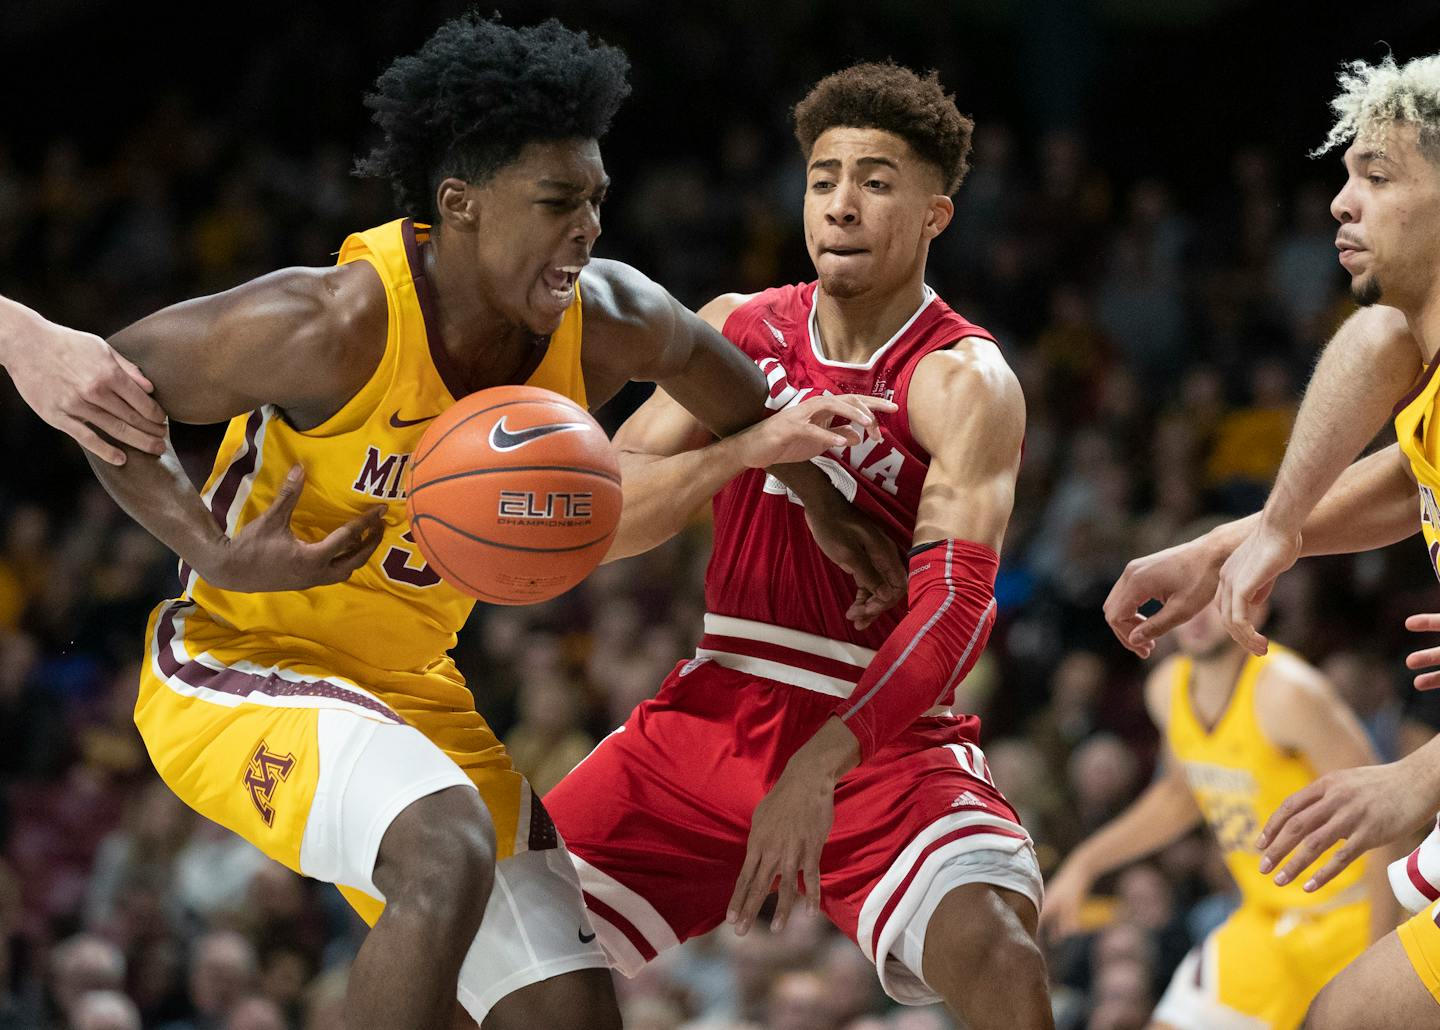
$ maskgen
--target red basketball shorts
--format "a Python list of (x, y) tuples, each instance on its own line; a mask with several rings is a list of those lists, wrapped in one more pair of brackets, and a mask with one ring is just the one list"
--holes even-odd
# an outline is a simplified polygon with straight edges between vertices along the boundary
[[(658, 953), (721, 924), (745, 856), (752, 812), (796, 751), (844, 698), (726, 667), (713, 658), (699, 658), (675, 667), (655, 699), (642, 704), (543, 800), (575, 859), (596, 930), (614, 968), (631, 976)], [(920, 960), (927, 921), (946, 892), (965, 883), (982, 882), (1020, 892), (1040, 908), (1041, 882), (1030, 839), (990, 776), (972, 718), (923, 718), (836, 785), (834, 825), (821, 857), (822, 911), (875, 962), (887, 994), (903, 1003), (926, 1004), (939, 997), (923, 983)]]

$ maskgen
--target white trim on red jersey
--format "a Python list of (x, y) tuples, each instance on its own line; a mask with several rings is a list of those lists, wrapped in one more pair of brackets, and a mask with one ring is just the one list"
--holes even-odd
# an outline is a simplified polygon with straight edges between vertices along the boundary
[[(704, 635), (696, 652), (696, 659), (714, 661), (723, 666), (752, 675), (843, 699), (849, 699), (876, 652), (858, 645), (759, 621), (707, 613), (704, 617)], [(938, 705), (922, 714), (924, 718), (954, 716), (950, 708)]]
[(827, 358), (822, 351), (818, 324), (816, 299), (820, 291), (818, 284), (812, 295), (810, 312), (807, 324), (807, 329), (814, 357), (822, 364), (831, 367), (868, 370), (874, 368), (881, 357), (895, 344), (899, 341), (936, 298), (938, 294), (927, 284), (921, 284), (925, 287), (921, 304), (912, 315), (886, 343), (876, 350), (866, 362), (862, 363), (843, 362)]

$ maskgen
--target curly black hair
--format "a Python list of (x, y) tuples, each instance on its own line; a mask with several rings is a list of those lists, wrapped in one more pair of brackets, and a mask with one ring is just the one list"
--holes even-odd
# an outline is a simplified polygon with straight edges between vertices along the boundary
[(477, 185), (517, 158), (527, 142), (602, 137), (630, 88), (627, 81), (628, 60), (621, 50), (590, 39), (552, 19), (534, 27), (514, 28), (472, 11), (443, 24), (415, 54), (397, 58), (377, 79), (375, 91), (364, 98), (385, 138), (369, 155), (356, 161), (355, 174), (390, 179), (399, 206), (413, 218), (432, 218), (439, 181), (452, 176)]
[(793, 110), (796, 137), (807, 160), (819, 136), (832, 126), (887, 130), (903, 139), (922, 159), (934, 165), (941, 174), (946, 195), (954, 195), (968, 172), (974, 122), (958, 110), (952, 95), (945, 93), (935, 70), (922, 77), (910, 69), (888, 62), (857, 64), (823, 78)]

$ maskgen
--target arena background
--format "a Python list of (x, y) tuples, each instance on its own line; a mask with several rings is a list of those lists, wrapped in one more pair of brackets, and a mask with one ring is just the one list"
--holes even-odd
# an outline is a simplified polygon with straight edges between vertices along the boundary
[[(939, 72), (977, 123), (975, 168), (958, 197), (958, 219), (932, 250), (930, 282), (965, 315), (996, 332), (1023, 381), (1030, 411), (1026, 461), (998, 588), (1002, 616), (985, 658), (965, 686), (967, 705), (984, 716), (990, 765), (1037, 840), (1046, 869), (1133, 796), (1151, 774), (1156, 742), (1138, 700), (1141, 665), (1114, 645), (1098, 607), (1127, 558), (1162, 546), (1199, 515), (1254, 511), (1276, 469), (1297, 398), (1321, 342), (1349, 309), (1326, 205), (1341, 179), (1339, 160), (1305, 157), (1323, 137), (1336, 66), (1345, 58), (1414, 57), (1440, 49), (1440, 13), (1425, 3), (1274, 4), (1224, 0), (891, 0), (874, 3), (761, 0), (673, 5), (627, 1), (498, 4), (508, 20), (527, 24), (552, 14), (630, 52), (634, 90), (603, 147), (614, 184), (597, 253), (629, 260), (695, 307), (717, 293), (809, 278), (799, 227), (801, 171), (787, 110), (818, 76), (858, 59), (887, 57)], [(131, 995), (147, 1028), (253, 1030), (336, 1028), (345, 967), (364, 930), (329, 889), (293, 876), (190, 814), (156, 780), (130, 721), (143, 622), (152, 603), (176, 589), (173, 558), (119, 512), (94, 483), (76, 447), (34, 419), (5, 381), (0, 397), (0, 1029), (67, 1026), (62, 1011), (84, 991), (112, 985)], [(346, 175), (371, 136), (359, 98), (390, 57), (414, 48), (460, 3), (255, 3), (207, 10), (97, 0), (4, 0), (0, 19), (0, 290), (65, 323), (106, 334), (159, 306), (289, 264), (327, 264), (346, 232), (393, 218), (387, 188)], [(603, 569), (569, 596), (539, 608), (477, 611), (458, 652), (479, 704), (542, 791), (644, 698), (696, 639), (707, 532), (702, 524), (654, 554)], [(628, 1025), (838, 1030), (950, 1027), (940, 1011), (888, 1009), (858, 951), (822, 924), (797, 919), (784, 936), (713, 934), (621, 989)], [(1419, 544), (1411, 541), (1376, 555), (1305, 563), (1277, 589), (1273, 636), (1323, 663), (1387, 757), (1427, 736), (1435, 717), (1409, 691), (1402, 620), (1438, 600)], [(1177, 960), (1232, 904), (1215, 850), (1198, 835), (1104, 883), (1116, 901), (1096, 910), (1098, 932), (1050, 951), (1061, 1027), (1138, 1028)], [(215, 430), (184, 428), (177, 435), (202, 466)], [(612, 428), (645, 394), (634, 387), (606, 412)]]

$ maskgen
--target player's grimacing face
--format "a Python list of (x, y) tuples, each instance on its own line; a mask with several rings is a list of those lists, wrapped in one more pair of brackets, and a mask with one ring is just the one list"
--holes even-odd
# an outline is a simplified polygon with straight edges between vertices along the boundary
[(574, 296), (575, 284), (600, 232), (600, 207), (609, 185), (597, 141), (588, 139), (527, 143), (516, 160), (499, 170), (479, 188), (480, 218), (477, 245), (482, 286), (495, 306), (539, 336), (556, 331)]
[(1395, 306), (1412, 307), (1426, 303), (1440, 269), (1440, 168), (1418, 148), (1418, 129), (1413, 123), (1395, 123), (1382, 142), (1353, 143), (1344, 154), (1347, 181), (1331, 203), (1331, 212), (1340, 224), (1336, 239), (1341, 264), (1351, 276), (1351, 293), (1362, 306), (1382, 302)]
[(954, 208), (949, 198), (940, 194), (939, 171), (919, 157), (902, 138), (885, 130), (836, 127), (823, 132), (813, 146), (808, 160), (804, 220), (807, 248), (825, 292), (841, 298), (898, 288), (923, 267), (927, 245), (948, 223)]

